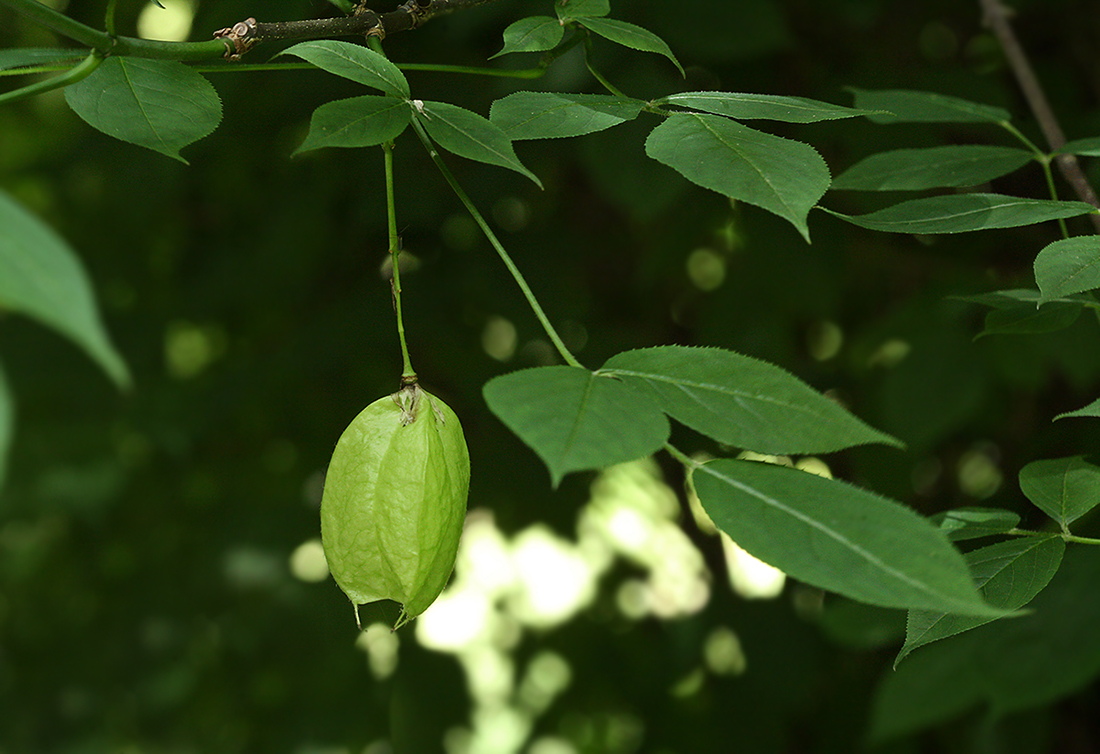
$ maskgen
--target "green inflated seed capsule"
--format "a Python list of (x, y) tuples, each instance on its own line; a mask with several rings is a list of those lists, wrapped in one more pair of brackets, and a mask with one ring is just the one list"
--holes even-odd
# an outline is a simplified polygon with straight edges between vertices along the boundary
[(325, 481), (321, 507), (322, 542), (331, 574), (354, 605), (359, 626), (358, 605), (389, 598), (403, 604), (395, 629), (422, 613), (441, 594), (453, 569), (465, 516), (470, 474), (468, 451), (458, 417), (444, 402), (413, 384), (366, 407), (343, 432), (332, 455)]

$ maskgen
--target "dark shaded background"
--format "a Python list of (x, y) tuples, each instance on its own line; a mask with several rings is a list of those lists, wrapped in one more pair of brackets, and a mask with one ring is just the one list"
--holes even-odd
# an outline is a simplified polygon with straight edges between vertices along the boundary
[[(468, 722), (463, 676), (452, 657), (422, 650), (405, 631), (397, 674), (378, 682), (368, 673), (345, 599), (333, 585), (297, 582), (285, 568), (288, 554), (317, 531), (317, 481), (340, 431), (365, 404), (396, 388), (401, 367), (387, 285), (378, 271), (386, 252), (381, 150), (323, 150), (290, 160), (317, 104), (362, 93), (355, 85), (317, 71), (209, 74), (224, 102), (224, 122), (213, 135), (184, 150), (191, 167), (101, 135), (69, 113), (59, 92), (0, 110), (0, 185), (59, 230), (79, 251), (95, 282), (112, 336), (134, 371), (136, 388), (120, 396), (80, 351), (19, 317), (2, 320), (0, 347), (20, 413), (9, 479), (0, 504), (0, 752), (356, 752), (385, 739), (399, 752), (441, 752), (444, 731)], [(1020, 510), (1036, 526), (1014, 479), (1029, 460), (1100, 451), (1094, 422), (1049, 420), (1094, 400), (1100, 380), (1096, 325), (1089, 317), (1052, 336), (974, 339), (983, 312), (945, 297), (1033, 284), (1030, 263), (1056, 230), (1043, 227), (927, 239), (870, 234), (814, 212), (809, 247), (788, 224), (750, 206), (735, 207), (644, 157), (642, 142), (655, 121), (643, 119), (588, 138), (516, 145), (546, 191), (507, 171), (451, 158), (449, 163), (478, 205), (488, 212), (552, 318), (589, 367), (624, 349), (669, 343), (723, 346), (776, 362), (822, 390), (835, 390), (862, 418), (908, 442), (909, 450), (857, 449), (827, 459), (837, 474), (929, 512), (981, 503)], [(797, 588), (773, 602), (745, 603), (719, 587), (702, 614), (670, 622), (614, 618), (611, 578), (594, 607), (561, 629), (526, 635), (516, 655), (552, 648), (572, 665), (572, 685), (535, 724), (586, 752), (851, 752), (862, 745), (872, 693), (898, 645), (860, 650), (835, 642), (795, 607)], [(660, 33), (689, 71), (685, 83), (665, 59), (597, 43), (597, 63), (624, 92), (647, 99), (679, 90), (715, 89), (797, 95), (850, 105), (843, 87), (928, 89), (1009, 108), (1025, 133), (1042, 143), (974, 3), (955, 0), (617, 0), (612, 15)], [(407, 133), (396, 147), (398, 220), (405, 246), (422, 264), (404, 280), (410, 348), (421, 380), (462, 416), (473, 461), (471, 507), (491, 509), (505, 533), (540, 521), (568, 535), (593, 477), (574, 474), (555, 492), (541, 463), (487, 411), (479, 391), (488, 378), (547, 358), (539, 326), (487, 243), (477, 236), (418, 143)], [(1100, 135), (1100, 5), (1086, 0), (1018, 1), (1016, 25), (1071, 139)], [(1095, 752), (1097, 692), (1084, 678), (1076, 695), (1011, 716), (984, 739), (980, 711), (881, 750), (903, 752), (1006, 751)], [(484, 65), (511, 20), (550, 10), (549, 2), (500, 1), (386, 40), (393, 61)], [(973, 127), (884, 127), (858, 120), (800, 126), (760, 123), (759, 128), (814, 144), (835, 172), (886, 147), (1009, 142), (1004, 134)], [(486, 115), (491, 101), (519, 88), (598, 92), (578, 57), (570, 54), (536, 82), (409, 72), (414, 98), (450, 101)], [(226, 0), (200, 3), (193, 40), (250, 15), (278, 21), (331, 13), (325, 2)], [(751, 670), (740, 677), (708, 677), (689, 695), (671, 691), (699, 665), (702, 636), (724, 624), (740, 635)], [(515, 323), (520, 348), (507, 364), (485, 355), (481, 333), (493, 316)], [(725, 261), (725, 283), (704, 293), (685, 274), (687, 256), (702, 247)], [(51, 47), (52, 37), (0, 9), (0, 44)], [(1042, 197), (1041, 173), (1033, 166), (992, 186), (995, 191)], [(811, 354), (824, 322), (840, 326), (844, 347), (824, 362)], [(843, 212), (871, 209), (886, 199), (837, 192), (822, 202)], [(173, 372), (170, 350), (191, 348), (207, 358), (193, 374)], [(982, 500), (956, 473), (961, 461), (973, 462), (989, 481)], [(908, 356), (892, 367), (881, 349), (890, 342), (908, 343)], [(715, 573), (723, 568), (716, 540), (698, 538)], [(67, 12), (96, 25), (100, 3), (82, 3)], [(675, 441), (687, 450), (719, 450), (679, 430)], [(643, 723), (641, 735), (615, 733), (623, 715)], [(122, 1), (123, 32), (142, 6)], [(681, 472), (669, 464), (668, 483), (680, 490)], [(515, 55), (489, 65), (526, 65)]]

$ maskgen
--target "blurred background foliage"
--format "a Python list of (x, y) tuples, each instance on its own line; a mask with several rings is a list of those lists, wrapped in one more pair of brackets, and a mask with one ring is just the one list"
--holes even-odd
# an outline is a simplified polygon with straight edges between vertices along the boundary
[[(364, 405), (396, 388), (401, 366), (384, 269), (386, 246), (381, 150), (325, 150), (290, 159), (317, 104), (361, 93), (352, 83), (315, 71), (209, 74), (225, 105), (222, 127), (184, 152), (190, 167), (96, 133), (68, 111), (60, 91), (0, 109), (0, 185), (77, 247), (94, 281), (112, 335), (134, 372), (135, 389), (119, 395), (83, 354), (54, 334), (15, 316), (0, 322), (0, 350), (17, 408), (16, 435), (0, 505), (0, 752), (586, 753), (853, 752), (868, 743), (884, 752), (1097, 751), (1096, 556), (1073, 551), (1050, 589), (1042, 630), (1060, 631), (1061, 655), (1024, 625), (1017, 643), (985, 641), (982, 628), (912, 664), (941, 662), (937, 685), (915, 690), (889, 668), (903, 631), (903, 614), (861, 607), (773, 578), (756, 593), (737, 557), (692, 516), (680, 469), (666, 460), (571, 476), (553, 492), (545, 468), (486, 409), (479, 390), (489, 377), (554, 357), (512, 281), (409, 134), (396, 147), (398, 222), (412, 267), (405, 281), (406, 324), (420, 380), (462, 416), (473, 462), (469, 525), (452, 590), (413, 627), (391, 635), (392, 605), (363, 611), (372, 627), (358, 638), (346, 600), (318, 564), (318, 504), (325, 463), (341, 430)], [(623, 349), (670, 343), (722, 346), (777, 362), (908, 444), (908, 450), (860, 448), (823, 459), (834, 474), (902, 500), (924, 513), (982, 503), (1018, 510), (1038, 526), (1015, 481), (1028, 460), (1100, 451), (1094, 421), (1050, 419), (1092, 401), (1100, 384), (1097, 324), (1088, 317), (1053, 335), (975, 338), (983, 312), (948, 297), (1032, 284), (1031, 260), (1056, 234), (1049, 226), (925, 239), (867, 233), (814, 212), (810, 247), (785, 222), (696, 188), (643, 155), (646, 120), (581, 139), (516, 145), (546, 191), (507, 171), (449, 158), (452, 169), (496, 226), (567, 342), (590, 367)], [(975, 2), (864, 0), (616, 0), (612, 15), (660, 33), (689, 71), (684, 82), (666, 60), (597, 42), (596, 63), (625, 93), (644, 98), (699, 88), (786, 94), (850, 104), (843, 87), (928, 89), (1009, 108), (1026, 134), (1041, 143)], [(1088, 0), (1019, 0), (1015, 23), (1071, 139), (1100, 135), (1100, 6)], [(385, 41), (393, 61), (485, 65), (510, 21), (551, 10), (548, 3), (501, 0)], [(888, 148), (955, 143), (1006, 143), (1003, 134), (968, 126), (879, 127), (861, 120), (808, 125), (756, 124), (818, 147), (835, 174), (865, 155)], [(449, 101), (487, 115), (491, 101), (518, 89), (598, 91), (579, 57), (569, 54), (534, 82), (409, 71), (415, 98)], [(331, 5), (300, 0), (198, 2), (169, 11), (121, 0), (119, 33), (134, 33), (142, 13), (176, 13), (194, 40), (251, 15), (270, 22), (331, 14)], [(65, 44), (2, 9), (0, 41), (5, 47)], [(1000, 192), (1042, 197), (1039, 169), (1028, 169), (991, 187)], [(836, 192), (822, 201), (841, 212), (873, 209), (883, 198)], [(65, 12), (98, 26), (102, 3), (70, 3)], [(673, 438), (690, 452), (724, 452), (682, 429)], [(522, 68), (533, 61), (511, 55), (487, 64)], [(1031, 666), (1012, 653), (1022, 646), (1042, 650)]]

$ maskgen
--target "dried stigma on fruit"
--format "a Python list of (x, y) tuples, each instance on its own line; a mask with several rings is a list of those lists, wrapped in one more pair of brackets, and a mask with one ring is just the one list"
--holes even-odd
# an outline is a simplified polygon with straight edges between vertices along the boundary
[(355, 608), (358, 625), (358, 605), (384, 599), (399, 601), (403, 607), (395, 629), (422, 613), (442, 591), (451, 575), (464, 522), (470, 472), (468, 451), (458, 417), (444, 402), (413, 384), (366, 407), (343, 432), (332, 455), (325, 482), (321, 507), (322, 540), (330, 571)]

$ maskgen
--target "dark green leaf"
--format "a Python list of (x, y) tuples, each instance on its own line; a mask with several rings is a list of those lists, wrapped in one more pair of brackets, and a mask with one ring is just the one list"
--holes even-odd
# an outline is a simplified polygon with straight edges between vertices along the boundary
[(1047, 304), (1038, 309), (1026, 303), (1011, 307), (997, 308), (986, 315), (984, 328), (978, 337), (995, 334), (1006, 335), (1040, 334), (1059, 331), (1068, 327), (1074, 323), (1083, 309), (1083, 303), (1056, 301)]
[(365, 47), (337, 40), (317, 40), (299, 43), (279, 53), (297, 56), (328, 72), (406, 100), (410, 95), (409, 85), (405, 77), (397, 67), (385, 57)]
[(1019, 472), (1020, 487), (1029, 500), (1067, 531), (1070, 524), (1095, 507), (1100, 503), (1100, 467), (1087, 462), (1082, 456), (1036, 461), (1028, 464)]
[(701, 91), (675, 94), (658, 99), (654, 104), (666, 104), (689, 108), (741, 120), (746, 119), (764, 119), (796, 123), (806, 123), (863, 116), (869, 112), (804, 98), (783, 96), (726, 92)]
[(1016, 527), (1020, 521), (1020, 516), (1008, 510), (971, 507), (946, 511), (930, 517), (930, 521), (946, 534), (951, 541), (967, 540), (1005, 533)]
[(459, 156), (481, 162), (509, 168), (531, 179), (541, 188), (540, 180), (524, 166), (516, 155), (510, 140), (500, 127), (480, 115), (448, 103), (413, 101), (420, 112), (417, 116), (432, 139), (442, 148)]
[(666, 346), (619, 353), (608, 360), (600, 372), (615, 375), (653, 396), (668, 415), (695, 430), (728, 445), (770, 454), (801, 454), (829, 452), (859, 444), (882, 443), (901, 446), (899, 441), (870, 427), (829, 399), (777, 366), (723, 349)]
[(1100, 137), (1093, 137), (1069, 142), (1055, 152), (1057, 154), (1073, 154), (1081, 156), (1100, 156)]
[(610, 12), (610, 0), (559, 0), (555, 5), (555, 9), (560, 19), (595, 17), (607, 16)]
[(895, 670), (884, 671), (872, 712), (870, 738), (876, 743), (909, 734), (956, 717), (969, 709), (982, 706), (995, 717), (1049, 703), (1095, 681), (1100, 665), (1100, 600), (1096, 599), (1096, 584), (1100, 574), (1100, 549), (1093, 547), (1069, 548), (1057, 574), (1031, 604), (1029, 614), (994, 622), (923, 649)]
[(503, 33), (504, 45), (502, 49), (494, 55), (490, 59), (509, 53), (546, 51), (552, 49), (560, 43), (564, 34), (564, 28), (558, 19), (546, 16), (533, 16), (516, 21), (507, 27)]
[(713, 522), (749, 553), (803, 582), (864, 602), (885, 607), (937, 610), (994, 617), (1006, 614), (982, 601), (964, 561), (944, 535), (923, 518), (901, 504), (842, 482), (777, 465), (720, 459), (695, 468), (692, 477), (697, 494)]
[(923, 198), (907, 201), (865, 215), (849, 216), (834, 212), (830, 213), (860, 227), (878, 231), (917, 234), (935, 234), (967, 232), (988, 229), (1014, 227), (1096, 212), (1096, 208), (1083, 202), (1028, 199), (994, 194), (965, 193)]
[(23, 313), (68, 337), (84, 350), (121, 388), (130, 385), (130, 378), (126, 365), (111, 343), (100, 319), (90, 281), (78, 258), (63, 239), (4, 193), (0, 194), (0, 309)]
[(16, 48), (0, 50), (0, 70), (5, 70), (57, 63), (78, 61), (87, 57), (89, 51), (69, 48)]
[(929, 92), (906, 90), (865, 90), (850, 88), (855, 96), (855, 106), (862, 109), (884, 111), (888, 113), (869, 115), (869, 119), (881, 123), (914, 122), (976, 122), (999, 123), (1009, 121), (1011, 116), (1006, 110), (946, 95)]
[(65, 97), (71, 108), (90, 125), (115, 138), (151, 149), (186, 163), (179, 153), (180, 149), (212, 133), (221, 120), (221, 103), (212, 85), (198, 73), (177, 61), (115, 56), (107, 58), (90, 76), (65, 89)]
[(643, 28), (633, 24), (613, 19), (590, 17), (578, 17), (579, 23), (591, 31), (615, 43), (640, 51), (659, 54), (671, 60), (684, 77), (684, 70), (666, 43), (655, 34)]
[(667, 439), (670, 431), (667, 419), (653, 400), (636, 392), (614, 378), (596, 375), (579, 368), (560, 366), (527, 369), (492, 379), (484, 386), (483, 393), (489, 408), (518, 436), (540, 456), (548, 468), (555, 487), (568, 472), (600, 468), (646, 456), (658, 450)]
[(1080, 409), (1073, 411), (1060, 414), (1054, 417), (1055, 421), (1063, 418), (1084, 417), (1096, 417), (1100, 418), (1100, 399), (1097, 399), (1088, 405)]
[(368, 95), (326, 103), (314, 110), (308, 135), (295, 154), (323, 147), (362, 147), (379, 145), (394, 139), (407, 127), (411, 118), (411, 111), (407, 102), (393, 97), (384, 97)]
[(606, 95), (539, 92), (516, 92), (494, 102), (490, 112), (490, 120), (502, 129), (509, 139), (515, 140), (569, 137), (582, 135), (606, 129), (637, 117), (646, 103), (640, 100)]
[(1039, 291), (1032, 289), (1011, 289), (994, 292), (954, 297), (959, 300), (986, 305), (999, 309), (1015, 309), (1022, 303), (1029, 303), (1032, 309), (1038, 309), (1041, 295)]
[(725, 118), (708, 114), (675, 113), (671, 115), (651, 132), (646, 142), (646, 152), (652, 158), (675, 169), (694, 183), (735, 199), (761, 207), (791, 222), (808, 242), (807, 216), (810, 210), (827, 190), (830, 179), (828, 168), (818, 153), (811, 146), (757, 131)]
[[(1049, 582), (1057, 571), (1065, 549), (1065, 543), (1058, 535), (1030, 537), (997, 543), (965, 554), (965, 559), (982, 594), (989, 604), (1010, 611), (1016, 611), (1028, 604)], [(959, 615), (937, 611), (911, 610), (908, 617), (905, 643), (894, 661), (894, 668), (913, 650), (928, 644), (978, 627), (995, 619), (987, 616)]]
[(966, 145), (915, 149), (902, 149), (872, 155), (857, 163), (834, 179), (833, 188), (861, 190), (919, 190), (935, 188), (973, 186), (1013, 172), (1033, 159), (1032, 153), (1019, 149), (994, 146)]
[(1042, 294), (1040, 304), (1070, 295), (1100, 288), (1100, 236), (1090, 235), (1055, 241), (1040, 251), (1034, 263), (1034, 270), (1037, 283)]

